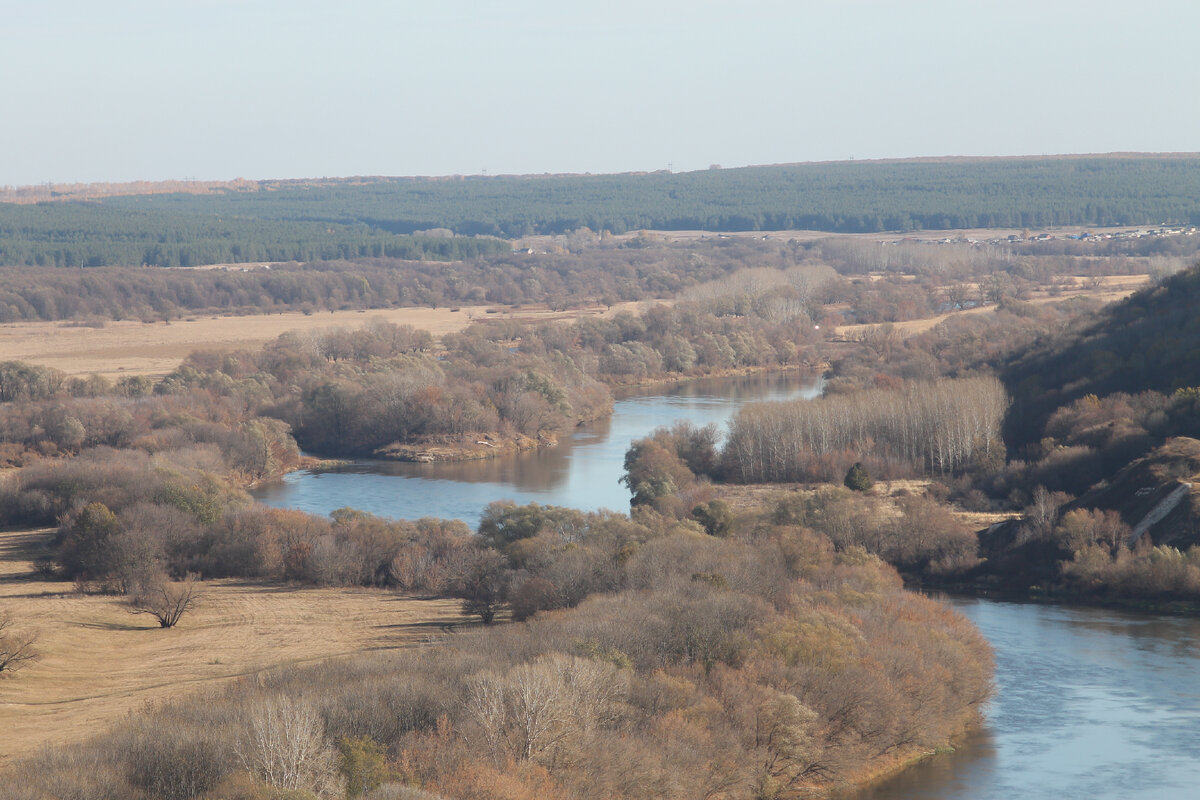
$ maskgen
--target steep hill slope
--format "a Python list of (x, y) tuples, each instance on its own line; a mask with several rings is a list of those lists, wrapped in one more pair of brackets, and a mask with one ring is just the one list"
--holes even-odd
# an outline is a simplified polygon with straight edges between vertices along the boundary
[(1118, 392), (1134, 394), (1148, 390), (1169, 393), (1181, 388), (1200, 385), (1200, 265), (1195, 266), (1102, 311), (1098, 316), (1030, 350), (1003, 371), (1001, 377), (1014, 401), (1005, 423), (1005, 440), (1013, 452), (1041, 439), (1047, 420), (1056, 409), (1088, 394), (1102, 396)]

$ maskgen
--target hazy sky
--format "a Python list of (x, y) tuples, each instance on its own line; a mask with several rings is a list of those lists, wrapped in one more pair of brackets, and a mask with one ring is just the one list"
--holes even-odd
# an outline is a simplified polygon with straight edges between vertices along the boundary
[(1200, 0), (1122, 3), (1107, 0), (781, 1), (631, 0), (480, 0), (0, 0), (0, 186), (52, 182), (480, 173), (609, 172), (859, 158), (1135, 151), (1200, 151), (1200, 100), (1197, 93)]

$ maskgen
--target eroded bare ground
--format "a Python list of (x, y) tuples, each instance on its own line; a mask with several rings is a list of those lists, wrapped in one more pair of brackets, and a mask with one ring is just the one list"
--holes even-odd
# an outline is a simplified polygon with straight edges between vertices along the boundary
[(43, 551), (52, 531), (0, 532), (0, 610), (10, 613), (22, 629), (36, 629), (41, 659), (0, 682), (0, 758), (26, 756), (46, 744), (67, 744), (85, 739), (140, 707), (280, 665), (312, 662), (364, 651), (411, 646), (426, 642), (463, 621), (456, 600), (414, 598), (376, 589), (340, 588), (311, 589), (228, 580), (204, 582), (202, 603), (173, 629), (160, 629), (150, 616), (132, 614), (120, 597), (75, 594), (71, 583), (45, 580), (35, 574), (33, 559)]

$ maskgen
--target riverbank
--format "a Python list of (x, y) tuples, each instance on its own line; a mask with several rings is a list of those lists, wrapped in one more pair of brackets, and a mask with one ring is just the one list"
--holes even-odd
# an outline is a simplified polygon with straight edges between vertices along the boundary
[(419, 441), (408, 443), (397, 442), (378, 449), (371, 454), (375, 459), (413, 463), (437, 463), (482, 460), (514, 455), (543, 447), (557, 446), (558, 438), (554, 433), (543, 432), (534, 437), (521, 434), (502, 435), (493, 433), (481, 434), (466, 434), (455, 437), (446, 436), (424, 437)]
[(869, 765), (859, 774), (849, 781), (849, 787), (829, 790), (827, 796), (832, 800), (851, 800), (864, 791), (868, 791), (889, 781), (936, 756), (952, 754), (958, 749), (953, 742), (978, 730), (982, 721), (977, 721), (974, 725), (967, 727), (948, 745), (933, 749), (921, 748), (879, 759), (879, 763)]
[(1083, 593), (1037, 587), (1032, 587), (1026, 591), (1002, 588), (977, 582), (947, 580), (942, 581), (910, 575), (904, 575), (906, 588), (924, 593), (985, 600), (997, 602), (1022, 603), (1064, 607), (1080, 607), (1170, 616), (1191, 617), (1200, 617), (1200, 602), (1183, 599), (1150, 600), (1143, 598), (1105, 598)]
[[(480, 461), (515, 455), (558, 445), (560, 433), (540, 431), (536, 436), (493, 431), (447, 435), (425, 436), (412, 441), (390, 443), (371, 452), (369, 458), (385, 461), (426, 464)], [(781, 367), (777, 365), (733, 367), (701, 374), (676, 373), (633, 380), (607, 380), (604, 385), (618, 394), (633, 394), (640, 390), (684, 385), (696, 381), (730, 379), (777, 375), (818, 380), (823, 373), (806, 367)], [(612, 413), (611, 403), (603, 415), (577, 420), (576, 428), (608, 418)], [(304, 463), (289, 471), (312, 469), (312, 464)], [(333, 461), (342, 464), (346, 461)]]

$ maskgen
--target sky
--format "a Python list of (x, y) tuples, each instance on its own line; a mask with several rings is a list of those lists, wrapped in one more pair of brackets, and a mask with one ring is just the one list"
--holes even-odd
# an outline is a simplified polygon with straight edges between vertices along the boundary
[(510, 0), (503, 2), (452, 0), (0, 0), (0, 185), (151, 180), (634, 171), (917, 156), (1200, 151), (1200, 99), (1196, 96), (1200, 1), (1130, 3), (1065, 0), (886, 0), (738, 0)]

